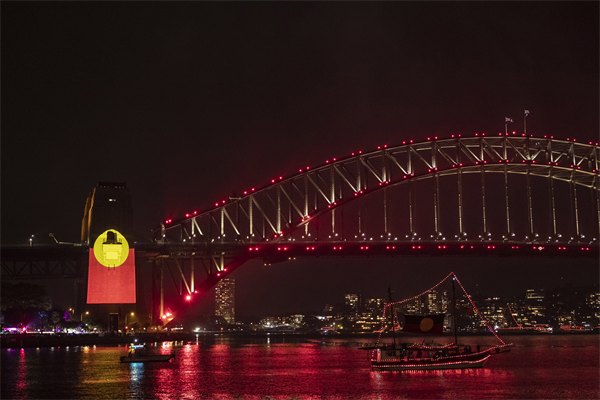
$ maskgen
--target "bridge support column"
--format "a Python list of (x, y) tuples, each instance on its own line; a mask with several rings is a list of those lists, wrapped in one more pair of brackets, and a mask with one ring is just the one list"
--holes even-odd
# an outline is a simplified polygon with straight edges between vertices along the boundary
[(505, 164), (504, 169), (504, 178), (505, 194), (506, 216), (506, 236), (509, 241), (511, 237), (510, 217), (509, 208), (508, 180), (508, 166), (509, 165)]
[(388, 230), (387, 211), (387, 189), (386, 187), (383, 191), (383, 195), (384, 199), (383, 198), (384, 218), (384, 232), (387, 240)]
[(434, 182), (434, 220), (435, 236), (435, 240), (438, 240), (439, 234), (440, 236), (439, 221), (439, 178), (437, 173), (434, 173), (434, 178), (433, 176)]
[(194, 293), (195, 289), (194, 288), (194, 254), (193, 252), (190, 258), (190, 288), (192, 293)]
[(528, 206), (528, 219), (529, 237), (532, 242), (535, 238), (533, 221), (532, 200), (531, 190), (530, 175), (530, 165), (528, 164), (527, 168), (526, 179)]
[(458, 196), (458, 209), (459, 231), (459, 240), (463, 240), (462, 239), (464, 235), (463, 233), (462, 214), (462, 173), (463, 172), (459, 171), (457, 176)]
[(151, 308), (151, 323), (154, 324), (156, 319), (157, 324), (160, 319), (161, 319), (164, 312), (164, 298), (163, 275), (163, 262), (162, 258), (152, 260), (152, 285)]
[(575, 232), (577, 240), (578, 242), (580, 239), (580, 234), (578, 216), (577, 192), (576, 188), (576, 184), (573, 180), (571, 181), (574, 206), (574, 212)]
[(414, 185), (414, 181), (411, 179), (408, 184), (409, 188), (408, 192), (409, 202), (409, 224), (410, 228), (411, 240), (414, 239), (415, 234), (414, 229), (414, 212), (413, 199)]
[(554, 190), (554, 180), (551, 175), (552, 175), (552, 169), (551, 167), (548, 178), (549, 188), (550, 204), (552, 211), (552, 226), (553, 238), (557, 239), (556, 238), (557, 236), (556, 215), (555, 203)]
[(485, 174), (484, 167), (482, 164), (481, 169), (481, 176), (482, 198), (482, 202), (483, 224), (483, 236), (484, 240), (486, 240), (488, 231), (487, 230), (486, 211), (485, 190)]

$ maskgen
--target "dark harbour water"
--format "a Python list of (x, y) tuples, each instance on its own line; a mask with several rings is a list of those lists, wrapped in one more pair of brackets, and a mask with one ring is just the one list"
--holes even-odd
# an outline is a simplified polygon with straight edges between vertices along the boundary
[[(119, 357), (128, 353), (126, 347), (90, 347), (84, 346), (52, 348), (1, 350), (1, 398), (57, 399), (340, 399), (600, 399), (599, 335), (549, 335), (544, 336), (515, 336), (504, 338), (516, 345), (510, 353), (493, 356), (482, 369), (414, 372), (372, 372), (363, 351), (357, 347), (367, 341), (360, 339), (282, 339), (218, 338), (198, 343), (168, 342), (156, 343), (155, 351), (165, 353), (175, 350), (176, 359), (169, 363), (119, 364)], [(496, 344), (494, 337), (468, 337), (462, 343), (477, 345)]]

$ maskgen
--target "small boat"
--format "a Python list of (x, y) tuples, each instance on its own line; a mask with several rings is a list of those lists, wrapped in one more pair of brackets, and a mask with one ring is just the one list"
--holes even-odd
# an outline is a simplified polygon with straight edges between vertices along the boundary
[(464, 289), (453, 272), (433, 288), (437, 287), (449, 278), (452, 278), (452, 304), (449, 310), (452, 318), (453, 338), (452, 343), (442, 344), (428, 343), (424, 340), (420, 343), (396, 343), (396, 332), (400, 332), (443, 335), (444, 329), (443, 325), (445, 314), (427, 315), (404, 315), (405, 320), (404, 327), (400, 328), (399, 318), (394, 311), (394, 306), (415, 298), (393, 303), (390, 289), (389, 294), (389, 302), (384, 309), (384, 324), (387, 318), (385, 314), (390, 313), (390, 320), (389, 330), (392, 334), (392, 343), (388, 344), (380, 343), (382, 333), (387, 329), (384, 325), (378, 332), (380, 336), (376, 345), (360, 348), (368, 351), (368, 357), (373, 371), (393, 371), (432, 370), (481, 368), (492, 355), (509, 352), (512, 345), (504, 342), (485, 319), (465, 291), (465, 294), (478, 314), (487, 324), (489, 329), (499, 340), (501, 344), (483, 349), (477, 344), (473, 350), (468, 344), (459, 347), (456, 311), (456, 303), (454, 289), (454, 282), (457, 281), (464, 292)]
[(174, 358), (174, 353), (169, 354), (165, 355), (159, 354), (148, 354), (147, 349), (145, 345), (138, 344), (134, 344), (129, 346), (129, 351), (128, 356), (124, 356), (120, 357), (120, 363), (129, 363), (152, 362), (167, 362)]

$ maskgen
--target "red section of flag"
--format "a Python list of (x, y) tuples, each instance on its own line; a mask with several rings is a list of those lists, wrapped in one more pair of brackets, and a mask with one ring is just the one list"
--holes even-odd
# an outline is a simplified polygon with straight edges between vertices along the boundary
[(441, 335), (443, 332), (443, 324), (444, 314), (439, 314), (437, 315), (427, 315), (423, 316), (419, 315), (405, 315), (405, 324), (402, 330), (404, 332)]
[(135, 250), (130, 248), (128, 258), (123, 264), (117, 267), (107, 267), (99, 263), (95, 256), (92, 248), (89, 249), (89, 262), (88, 281), (87, 304), (109, 304), (136, 303), (135, 256)]

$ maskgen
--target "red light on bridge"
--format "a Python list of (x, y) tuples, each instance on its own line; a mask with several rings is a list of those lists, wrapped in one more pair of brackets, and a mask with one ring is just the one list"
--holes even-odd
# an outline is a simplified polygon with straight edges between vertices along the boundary
[(326, 163), (329, 163), (329, 160), (326, 160)]
[(368, 250), (369, 248), (369, 246), (361, 246), (360, 249), (363, 250)]
[(219, 202), (215, 203), (215, 207), (218, 207), (219, 204), (217, 203)]
[(196, 215), (197, 213), (197, 211), (194, 211), (193, 214)]
[(215, 274), (218, 276), (216, 277), (220, 277), (221, 274), (219, 273)]
[(187, 295), (186, 298), (186, 300), (190, 301), (191, 300), (191, 296), (189, 295)]
[(243, 193), (244, 195), (248, 195), (246, 194), (249, 192), (245, 191)]
[(271, 183), (275, 183), (275, 180), (273, 179), (272, 178)]
[(464, 245), (461, 245), (460, 248), (463, 249), (464, 249)]
[(252, 188), (251, 191), (255, 191), (255, 188)]
[(185, 216), (188, 217), (191, 215), (186, 213)]
[(282, 176), (281, 177), (280, 175), (279, 180), (282, 180)]

